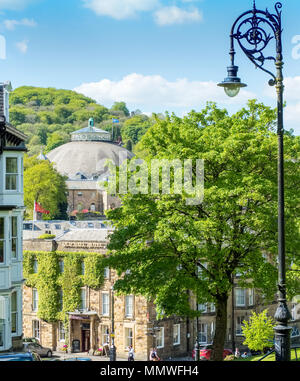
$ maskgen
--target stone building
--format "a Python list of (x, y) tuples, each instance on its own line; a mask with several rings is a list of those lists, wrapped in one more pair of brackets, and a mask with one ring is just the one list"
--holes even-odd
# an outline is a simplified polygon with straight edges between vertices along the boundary
[[(22, 346), (21, 340), (22, 334), (22, 285), (23, 281), (22, 270), (22, 224), (24, 208), (23, 195), (23, 156), (26, 149), (24, 143), (27, 137), (12, 126), (9, 122), (9, 93), (11, 86), (9, 82), (0, 84), (0, 119), (2, 123), (0, 125), (0, 233), (0, 352), (18, 348)], [(2, 120), (4, 114), (6, 122)]]
[[(65, 343), (69, 342), (71, 351), (92, 352), (107, 342), (111, 342), (112, 324), (113, 319), (115, 336), (114, 342), (117, 349), (118, 358), (127, 358), (127, 349), (129, 345), (133, 345), (137, 360), (147, 360), (151, 347), (156, 346), (160, 357), (165, 358), (183, 356), (192, 351), (193, 347), (192, 337), (195, 337), (195, 327), (192, 322), (179, 317), (175, 317), (157, 320), (155, 306), (140, 295), (123, 295), (119, 296), (113, 295), (113, 286), (117, 278), (116, 272), (107, 268), (104, 271), (104, 282), (100, 289), (95, 289), (85, 286), (81, 288), (81, 302), (78, 308), (67, 312), (69, 324), (69, 332), (65, 329), (63, 321), (48, 323), (38, 318), (39, 290), (24, 285), (23, 321), (24, 337), (36, 337), (42, 345), (60, 351)], [(28, 240), (24, 236), (24, 249), (36, 254), (37, 259), (40, 252), (57, 252), (58, 261), (61, 252), (69, 253), (74, 252), (91, 252), (105, 256), (109, 230), (105, 228), (88, 229), (70, 226), (70, 230), (54, 240), (46, 240), (32, 239), (29, 232)], [(40, 229), (44, 222), (39, 222)]]
[(48, 153), (47, 156), (41, 154), (39, 157), (42, 160), (48, 160), (53, 163), (59, 173), (67, 177), (66, 183), (68, 190), (68, 211), (69, 215), (74, 215), (78, 212), (84, 211), (97, 212), (103, 215), (105, 210), (120, 205), (119, 199), (108, 194), (100, 183), (108, 180), (109, 174), (108, 168), (106, 164), (108, 160), (116, 166), (119, 166), (125, 159), (131, 159), (134, 155), (124, 148), (117, 144), (112, 142), (110, 133), (106, 131), (99, 129), (94, 126), (94, 121), (91, 117), (88, 127), (76, 131), (71, 134), (71, 142), (60, 146)]
[[(81, 304), (78, 308), (68, 312), (68, 319), (70, 323), (70, 330), (66, 333), (61, 320), (54, 323), (47, 323), (37, 317), (38, 301), (38, 291), (24, 285), (23, 323), (24, 335), (29, 337), (33, 336), (39, 339), (42, 345), (50, 347), (54, 350), (61, 350), (66, 341), (73, 345), (75, 351), (93, 351), (109, 340), (112, 329), (112, 319), (114, 320), (115, 336), (118, 357), (126, 358), (128, 345), (132, 344), (136, 352), (136, 360), (146, 360), (150, 349), (154, 346), (158, 347), (159, 356), (164, 359), (190, 355), (194, 347), (198, 331), (200, 345), (211, 344), (215, 330), (215, 306), (211, 303), (194, 306), (201, 312), (201, 316), (196, 319), (189, 319), (175, 316), (157, 321), (155, 305), (146, 301), (144, 297), (133, 295), (113, 296), (112, 288), (117, 278), (115, 271), (105, 268), (105, 278), (100, 290), (96, 290), (89, 287), (82, 287)], [(108, 241), (108, 236), (111, 230), (104, 221), (39, 221), (32, 223), (26, 221), (23, 226), (28, 225), (29, 229), (24, 230), (24, 249), (35, 253), (44, 252), (56, 252), (59, 261), (59, 253), (84, 252), (90, 252), (105, 255)], [(244, 338), (242, 334), (242, 322), (249, 319), (253, 311), (259, 313), (268, 308), (268, 315), (274, 316), (277, 306), (277, 302), (266, 305), (262, 296), (258, 291), (250, 288), (241, 288), (236, 277), (234, 290), (228, 301), (227, 329), (225, 347), (231, 349), (236, 346), (242, 351), (247, 348), (243, 345)], [(293, 327), (292, 336), (294, 341), (300, 341), (300, 305), (296, 298), (289, 306), (293, 319), (289, 324)], [(48, 231), (57, 235), (54, 240), (38, 240), (38, 236)], [(112, 306), (115, 310), (112, 315)]]

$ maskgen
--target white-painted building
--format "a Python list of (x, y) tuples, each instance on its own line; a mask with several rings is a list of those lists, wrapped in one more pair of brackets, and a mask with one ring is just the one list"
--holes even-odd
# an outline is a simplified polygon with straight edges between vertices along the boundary
[[(19, 347), (22, 334), (22, 286), (23, 282), (22, 265), (22, 228), (24, 207), (23, 194), (23, 155), (26, 150), (25, 143), (26, 136), (9, 124), (9, 91), (11, 91), (11, 85), (8, 81), (7, 83), (0, 83), (0, 352), (5, 351)], [(2, 123), (4, 114), (6, 122)]]

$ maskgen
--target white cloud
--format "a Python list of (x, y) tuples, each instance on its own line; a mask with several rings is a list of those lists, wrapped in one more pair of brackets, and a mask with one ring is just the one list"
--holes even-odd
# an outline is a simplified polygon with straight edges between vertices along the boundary
[(21, 26), (34, 27), (37, 25), (35, 21), (33, 19), (29, 19), (25, 18), (19, 21), (15, 20), (4, 20), (4, 24), (6, 28), (6, 29), (10, 30), (14, 30), (16, 26)]
[(156, 8), (159, 4), (159, 0), (83, 0), (85, 6), (91, 9), (98, 15), (109, 16), (115, 19), (119, 20), (129, 18), (136, 16), (138, 12), (150, 11)]
[(155, 12), (154, 17), (155, 20), (158, 25), (164, 25), (181, 24), (191, 22), (198, 22), (203, 20), (203, 16), (199, 9), (195, 8), (189, 10), (185, 10), (174, 6), (171, 7), (166, 7), (162, 8)]
[(164, 7), (156, 11), (154, 15), (155, 20), (157, 24), (163, 26), (163, 25), (180, 24), (192, 22), (199, 22), (203, 20), (203, 16), (201, 12), (196, 8), (192, 8), (189, 10), (185, 10), (175, 6), (171, 6), (169, 7)]
[(25, 41), (17, 42), (16, 45), (17, 49), (22, 53), (25, 54), (27, 52), (28, 48), (28, 42), (27, 40), (23, 40)]
[(35, 1), (36, 0), (0, 0), (0, 9), (3, 10), (17, 10), (24, 9), (26, 6)]
[(226, 96), (223, 89), (218, 87), (216, 83), (212, 81), (205, 82), (195, 81), (190, 81), (186, 78), (169, 81), (159, 75), (151, 75), (147, 76), (139, 74), (133, 73), (126, 76), (119, 81), (112, 81), (108, 79), (104, 79), (98, 82), (89, 83), (85, 83), (74, 89), (76, 92), (81, 93), (94, 99), (100, 103), (108, 107), (116, 101), (124, 101), (132, 109), (139, 108), (146, 111), (150, 111), (163, 112), (167, 110), (171, 111), (180, 112), (193, 109), (198, 109), (204, 106), (207, 101), (213, 101), (227, 105), (243, 104), (250, 98), (255, 98), (255, 95), (243, 89), (238, 97), (233, 99)]

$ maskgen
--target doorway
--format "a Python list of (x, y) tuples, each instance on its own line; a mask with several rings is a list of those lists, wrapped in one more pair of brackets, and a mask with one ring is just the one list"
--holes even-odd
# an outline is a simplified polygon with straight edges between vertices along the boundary
[(82, 352), (88, 352), (90, 349), (90, 330), (84, 329), (82, 329)]

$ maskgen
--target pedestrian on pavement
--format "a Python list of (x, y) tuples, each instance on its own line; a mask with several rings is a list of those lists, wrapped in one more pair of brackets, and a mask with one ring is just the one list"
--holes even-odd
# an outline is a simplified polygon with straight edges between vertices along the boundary
[(151, 349), (150, 354), (150, 361), (160, 361), (160, 358), (158, 357), (156, 348), (152, 348), (154, 349)]
[(128, 348), (128, 361), (134, 361), (134, 357), (135, 353), (134, 355), (134, 350), (131, 344)]

